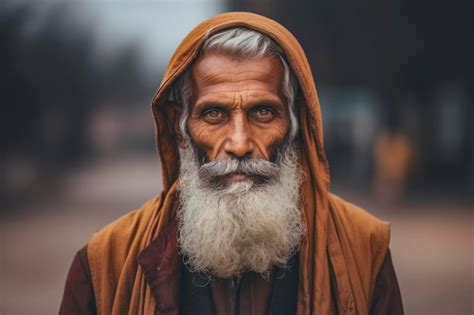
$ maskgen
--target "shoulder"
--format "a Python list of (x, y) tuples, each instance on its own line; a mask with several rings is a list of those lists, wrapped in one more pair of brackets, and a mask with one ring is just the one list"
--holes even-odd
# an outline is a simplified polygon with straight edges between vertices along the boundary
[(357, 269), (359, 274), (363, 275), (363, 284), (366, 289), (367, 296), (371, 297), (373, 292), (374, 284), (388, 252), (390, 237), (390, 223), (379, 219), (358, 206), (344, 200), (336, 195), (330, 194), (329, 198), (330, 210), (338, 240), (342, 243), (343, 251), (350, 257), (352, 262)]
[(159, 197), (154, 197), (146, 202), (140, 207), (122, 216), (113, 222), (107, 225), (92, 235), (87, 244), (87, 254), (89, 263), (93, 266), (99, 255), (101, 259), (108, 258), (113, 258), (119, 265), (128, 257), (131, 247), (142, 247), (142, 243), (146, 237), (146, 233), (149, 232), (150, 226), (157, 215), (160, 199)]
[(99, 242), (121, 243), (124, 241), (132, 239), (140, 235), (143, 229), (149, 223), (153, 216), (155, 216), (159, 205), (160, 197), (154, 197), (146, 202), (137, 209), (131, 211), (105, 226), (93, 234), (90, 239), (88, 245), (92, 243)]
[(333, 194), (329, 194), (329, 202), (331, 210), (331, 213), (337, 225), (339, 225), (352, 236), (354, 241), (359, 241), (368, 242), (374, 245), (388, 245), (390, 238), (390, 223), (376, 217), (365, 210)]

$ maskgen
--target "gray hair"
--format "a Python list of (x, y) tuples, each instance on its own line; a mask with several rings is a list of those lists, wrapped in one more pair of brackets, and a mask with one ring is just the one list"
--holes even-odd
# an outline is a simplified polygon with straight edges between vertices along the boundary
[[(286, 97), (289, 110), (290, 122), (289, 141), (293, 140), (298, 132), (298, 121), (296, 116), (295, 103), (295, 97), (297, 90), (297, 81), (284, 56), (283, 50), (271, 39), (267, 36), (263, 34), (253, 30), (241, 27), (237, 27), (222, 31), (208, 38), (203, 45), (200, 51), (200, 56), (208, 51), (220, 52), (234, 55), (238, 57), (253, 58), (272, 57), (277, 56), (281, 60), (284, 70), (282, 93)], [(187, 69), (178, 79), (174, 85), (171, 95), (172, 99), (183, 106), (183, 111), (179, 123), (180, 130), (184, 138), (189, 142), (191, 141), (186, 125), (190, 112), (190, 101), (192, 94), (192, 86), (190, 78), (190, 69)]]

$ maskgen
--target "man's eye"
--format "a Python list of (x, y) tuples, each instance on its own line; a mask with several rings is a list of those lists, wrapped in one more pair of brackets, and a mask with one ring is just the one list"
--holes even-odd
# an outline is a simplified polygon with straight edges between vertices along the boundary
[(252, 116), (257, 120), (264, 122), (270, 121), (275, 116), (275, 112), (271, 109), (267, 107), (259, 107), (253, 111)]
[(226, 114), (222, 110), (216, 109), (210, 109), (205, 111), (204, 111), (203, 115), (205, 119), (206, 119), (213, 122), (221, 120), (225, 118)]

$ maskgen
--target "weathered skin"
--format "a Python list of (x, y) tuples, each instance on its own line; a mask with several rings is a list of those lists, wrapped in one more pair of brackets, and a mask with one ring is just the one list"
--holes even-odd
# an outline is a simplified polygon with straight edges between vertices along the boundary
[[(274, 57), (267, 57), (251, 59), (241, 59), (228, 55), (209, 52), (198, 60), (192, 69), (191, 75), (193, 90), (190, 115), (187, 125), (191, 137), (195, 145), (205, 152), (209, 160), (251, 157), (269, 160), (273, 150), (277, 145), (282, 143), (289, 128), (289, 117), (287, 99), (282, 95), (283, 67), (280, 60)], [(221, 179), (222, 184), (228, 184), (232, 182), (249, 179), (249, 176), (242, 174), (231, 174)], [(179, 146), (184, 147), (186, 142), (181, 141)], [(179, 126), (175, 125), (175, 130), (179, 130)]]

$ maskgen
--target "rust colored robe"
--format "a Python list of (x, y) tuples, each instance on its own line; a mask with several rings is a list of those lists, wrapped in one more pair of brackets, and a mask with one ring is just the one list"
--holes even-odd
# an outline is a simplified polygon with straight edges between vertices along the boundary
[[(177, 247), (168, 247), (175, 252), (160, 256), (160, 246), (169, 239), (169, 233), (175, 232), (167, 227), (157, 240), (153, 242), (139, 254), (142, 270), (148, 270), (147, 281), (152, 287), (152, 291), (156, 301), (162, 301), (163, 308), (160, 313), (166, 313), (177, 309), (181, 315), (228, 315), (233, 306), (229, 303), (229, 296), (236, 293), (231, 290), (232, 280), (223, 280), (217, 279), (210, 283), (202, 280), (198, 275), (194, 275), (185, 268), (181, 260), (171, 264), (160, 260), (163, 256), (172, 259), (178, 256)], [(295, 282), (297, 286), (297, 269), (294, 262), (289, 262), (289, 271), (273, 270), (269, 281), (260, 278), (255, 274), (244, 274), (240, 291), (239, 308), (241, 314), (294, 314)], [(59, 314), (93, 315), (97, 314), (96, 304), (87, 256), (87, 247), (83, 247), (75, 256), (68, 275)], [(370, 315), (403, 315), (403, 309), (397, 280), (391, 259), (390, 252), (388, 252), (376, 281), (370, 311)], [(179, 281), (178, 294), (169, 294), (169, 284)], [(156, 281), (163, 278), (163, 274), (169, 275), (167, 281)], [(333, 273), (330, 282), (335, 286)], [(197, 284), (195, 279), (200, 280)]]
[[(161, 238), (166, 227), (174, 220), (178, 201), (176, 188), (179, 172), (179, 159), (177, 141), (167, 122), (165, 112), (172, 84), (193, 62), (198, 56), (200, 46), (211, 35), (222, 30), (234, 27), (246, 27), (264, 33), (282, 47), (286, 58), (298, 81), (299, 93), (295, 99), (299, 114), (300, 129), (299, 134), (301, 146), (300, 163), (305, 176), (300, 188), (302, 199), (302, 214), (306, 229), (298, 254), (298, 272), (295, 313), (324, 315), (337, 313), (342, 314), (368, 314), (374, 302), (376, 281), (387, 255), (390, 235), (388, 223), (379, 220), (365, 211), (345, 201), (329, 192), (329, 170), (323, 144), (323, 132), (320, 106), (311, 70), (303, 50), (292, 34), (277, 22), (255, 14), (239, 12), (220, 14), (203, 22), (188, 34), (171, 58), (161, 84), (152, 101), (152, 108), (156, 124), (157, 146), (162, 168), (163, 190), (160, 195), (144, 204), (141, 208), (126, 215), (94, 234), (87, 244), (87, 256), (97, 311), (102, 314), (175, 314), (179, 311), (163, 303), (178, 300), (179, 282), (169, 282), (165, 300), (157, 300), (153, 291), (157, 283), (150, 283), (147, 275), (152, 271), (144, 269), (140, 259), (153, 242)], [(171, 279), (158, 276), (152, 280), (159, 283)], [(165, 244), (171, 244), (175, 239), (165, 237)]]

